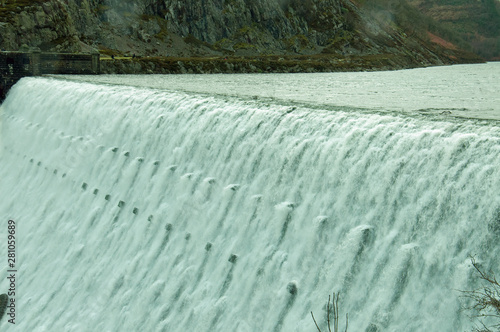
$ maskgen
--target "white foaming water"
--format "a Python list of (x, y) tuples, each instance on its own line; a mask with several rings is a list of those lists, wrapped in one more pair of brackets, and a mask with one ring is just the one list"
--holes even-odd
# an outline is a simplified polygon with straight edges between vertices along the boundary
[[(2, 320), (2, 331), (316, 331), (310, 312), (314, 312), (320, 328), (326, 329), (326, 301), (333, 290), (341, 293), (340, 317), (349, 312), (349, 331), (460, 331), (472, 326), (460, 306), (460, 292), (478, 285), (467, 255), (476, 255), (485, 268), (498, 268), (500, 224), (500, 133), (498, 122), (362, 112), (355, 110), (328, 110), (133, 87), (84, 83), (42, 78), (24, 78), (13, 88), (2, 107), (0, 187), (0, 212), (4, 221), (0, 239), (5, 243), (8, 218), (17, 221), (17, 258), (16, 327)], [(0, 276), (7, 276), (7, 264), (0, 264)], [(8, 289), (8, 280), (2, 277), (0, 291)]]

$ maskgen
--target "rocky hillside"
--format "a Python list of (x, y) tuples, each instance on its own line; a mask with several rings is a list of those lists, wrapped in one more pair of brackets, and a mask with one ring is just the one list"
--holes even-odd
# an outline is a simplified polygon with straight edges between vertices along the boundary
[(466, 41), (472, 45), (474, 51), (487, 59), (493, 59), (500, 60), (500, 1), (496, 0), (483, 0), (479, 1), (461, 0), (407, 0), (411, 4), (427, 15), (440, 22), (451, 30), (455, 31)]
[(0, 48), (8, 50), (17, 50), (23, 45), (38, 47), (44, 51), (86, 52), (96, 48), (106, 55), (176, 56), (188, 57), (197, 56), (244, 56), (333, 54), (337, 56), (359, 56), (387, 54), (404, 58), (413, 65), (425, 65), (446, 63), (479, 61), (477, 57), (462, 51), (454, 44), (441, 43), (436, 34), (416, 33), (415, 24), (405, 25), (398, 21), (397, 12), (393, 9), (404, 2), (395, 0), (384, 3), (380, 0), (372, 2), (361, 0), (207, 0), (201, 1), (185, 0), (6, 0), (4, 6), (0, 8)]

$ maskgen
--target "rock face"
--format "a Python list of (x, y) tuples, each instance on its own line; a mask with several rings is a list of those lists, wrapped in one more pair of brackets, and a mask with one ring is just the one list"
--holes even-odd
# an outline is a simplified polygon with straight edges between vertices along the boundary
[(312, 1), (292, 0), (287, 1), (267, 0), (255, 0), (251, 1), (237, 0), (211, 0), (200, 2), (193, 2), (193, 6), (188, 6), (184, 2), (165, 0), (165, 19), (169, 22), (169, 29), (174, 32), (185, 36), (190, 34), (199, 39), (214, 44), (218, 43), (222, 46), (226, 45), (231, 48), (256, 48), (262, 51), (277, 49), (287, 50), (314, 49), (315, 46), (324, 46), (341, 31), (345, 28), (345, 21), (342, 9), (346, 11), (353, 10), (352, 3), (348, 2), (344, 4), (337, 0)]
[(61, 1), (33, 1), (31, 2), (6, 0), (5, 6), (0, 7), (0, 48), (8, 50), (18, 50), (22, 45), (37, 46), (41, 48), (47, 49), (75, 51), (79, 49), (78, 44), (78, 35), (66, 6)]
[(363, 1), (333, 0), (136, 0), (6, 0), (6, 7), (0, 7), (0, 47), (9, 50), (16, 50), (24, 44), (31, 47), (38, 47), (45, 51), (89, 51), (95, 48), (108, 55), (131, 54), (154, 56), (206, 56), (223, 55), (251, 56), (271, 54), (295, 55), (328, 54), (344, 55), (393, 54), (410, 57), (415, 64), (437, 64), (445, 62), (454, 57), (458, 61), (463, 55), (460, 51), (443, 48), (421, 36), (413, 36), (396, 24), (391, 12), (374, 13), (364, 9)]

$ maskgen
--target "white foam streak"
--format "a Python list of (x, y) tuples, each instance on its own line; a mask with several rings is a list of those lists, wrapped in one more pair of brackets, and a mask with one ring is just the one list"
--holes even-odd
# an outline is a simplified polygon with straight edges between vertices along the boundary
[(1, 215), (19, 222), (19, 324), (6, 330), (48, 331), (314, 331), (310, 311), (314, 312), (321, 327), (326, 327), (324, 305), (332, 291), (341, 291), (341, 314), (349, 312), (349, 331), (407, 331), (467, 329), (471, 323), (460, 311), (458, 291), (475, 285), (467, 261), (467, 255), (479, 255), (487, 267), (496, 267), (499, 251), (495, 241), (499, 231), (500, 131), (492, 123), (338, 111), (322, 111), (253, 102), (137, 88), (89, 84), (42, 78), (25, 78), (13, 88), (3, 106), (1, 139), (3, 151), (0, 157)]

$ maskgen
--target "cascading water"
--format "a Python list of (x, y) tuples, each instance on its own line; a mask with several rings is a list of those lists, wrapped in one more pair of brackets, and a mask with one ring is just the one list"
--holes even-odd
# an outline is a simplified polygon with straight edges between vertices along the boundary
[[(315, 331), (311, 310), (322, 329), (326, 329), (326, 302), (332, 291), (340, 291), (341, 327), (344, 313), (349, 312), (349, 331), (461, 331), (472, 325), (460, 306), (460, 291), (477, 286), (468, 255), (476, 255), (486, 269), (498, 267), (500, 224), (500, 132), (496, 122), (341, 110), (329, 111), (226, 97), (207, 96), (134, 87), (92, 84), (44, 78), (24, 78), (13, 89), (2, 106), (0, 188), (1, 239), (4, 244), (8, 218), (17, 221), (17, 319), (15, 327), (3, 318), (1, 330), (53, 331)], [(6, 276), (7, 264), (0, 264), (1, 276)], [(2, 278), (0, 293), (9, 286)]]

